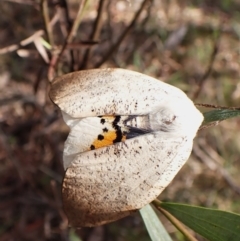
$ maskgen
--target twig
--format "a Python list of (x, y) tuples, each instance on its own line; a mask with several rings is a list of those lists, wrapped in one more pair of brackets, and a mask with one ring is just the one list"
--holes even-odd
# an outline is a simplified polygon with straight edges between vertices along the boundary
[(107, 53), (102, 59), (100, 62), (95, 65), (95, 68), (99, 68), (104, 62), (108, 60), (117, 49), (123, 40), (136, 23), (141, 13), (146, 6), (149, 1), (150, 3), (150, 0), (144, 0), (141, 6), (135, 15), (132, 21), (122, 34), (117, 41), (111, 48)]
[(34, 7), (38, 6), (37, 2), (36, 2), (29, 0), (1, 0), (7, 2), (11, 2), (20, 4), (31, 5), (36, 6)]
[(88, 0), (82, 0), (81, 4), (80, 4), (78, 12), (76, 18), (74, 22), (71, 30), (67, 38), (67, 41), (65, 42), (69, 43), (72, 42), (73, 38), (76, 36), (77, 30), (79, 26), (82, 19), (83, 13), (85, 11), (83, 11), (86, 6), (87, 6), (88, 2)]
[(208, 123), (200, 126), (199, 130), (197, 131), (200, 132), (202, 130), (212, 127), (219, 125), (221, 121), (213, 121), (215, 122)]
[[(66, 39), (69, 32), (71, 28), (71, 22), (69, 16), (68, 6), (66, 0), (59, 0), (59, 2), (56, 6), (56, 12), (58, 16), (60, 27), (61, 30), (64, 37), (64, 39)], [(70, 58), (70, 61), (68, 61), (70, 67), (70, 71), (73, 71), (75, 65), (74, 60), (74, 53), (72, 49), (69, 49), (69, 46), (67, 46), (67, 49), (71, 50), (69, 52), (70, 57), (68, 56), (66, 56)]]
[[(94, 24), (93, 30), (90, 37), (90, 41), (97, 41), (99, 37), (101, 28), (102, 26), (102, 17), (103, 11), (105, 4), (106, 0), (100, 0), (98, 10), (98, 14)], [(91, 52), (91, 48), (88, 48), (85, 53), (83, 58), (81, 66), (79, 66), (79, 69), (83, 69), (87, 68), (88, 64), (89, 57)]]
[(240, 110), (240, 107), (230, 107), (220, 106), (209, 104), (195, 103), (196, 106), (204, 107), (209, 108), (217, 109), (221, 109), (236, 110)]
[(69, 16), (68, 10), (68, 6), (66, 2), (66, 0), (59, 0), (59, 4), (56, 5), (56, 10), (58, 17), (61, 30), (64, 37), (67, 37), (67, 35), (71, 28), (71, 22)]
[(214, 43), (214, 45), (210, 60), (209, 64), (205, 72), (201, 78), (200, 78), (197, 90), (196, 91), (193, 95), (193, 99), (196, 99), (199, 95), (207, 79), (211, 73), (212, 71), (213, 65), (217, 55), (219, 47), (220, 33), (219, 35)]
[(172, 215), (168, 212), (160, 207), (161, 203), (159, 200), (155, 199), (152, 203), (170, 222), (190, 241), (198, 241), (197, 239), (192, 236), (189, 232), (183, 225), (183, 224)]
[(236, 184), (230, 174), (222, 167), (221, 163), (224, 163), (224, 159), (212, 148), (204, 141), (206, 140), (201, 140), (203, 141), (199, 141), (198, 145), (194, 145), (193, 150), (195, 155), (199, 157), (202, 162), (211, 169), (211, 170), (220, 172), (222, 176), (231, 188), (238, 194), (240, 194), (240, 186)]
[(62, 48), (58, 56), (53, 56), (48, 72), (48, 78), (50, 82), (51, 82), (54, 77), (54, 73), (57, 66), (68, 44), (72, 42), (73, 39), (76, 35), (77, 30), (81, 21), (83, 14), (84, 6), (85, 8), (89, 0), (82, 0), (78, 10), (77, 15), (72, 27)]
[(51, 46), (54, 46), (54, 42), (52, 32), (52, 28), (50, 22), (48, 7), (48, 1), (46, 0), (42, 0), (41, 3), (42, 13), (44, 21), (46, 31), (47, 39)]
[(111, 24), (112, 20), (111, 13), (111, 5), (112, 1), (108, 1), (107, 5), (106, 6), (106, 12), (107, 16), (106, 25), (108, 30), (107, 33), (108, 31), (109, 44), (112, 45), (114, 43), (113, 38), (113, 28), (110, 26), (112, 26)]
[[(134, 53), (138, 50), (140, 46), (144, 46), (147, 41), (148, 43), (148, 40), (146, 40), (143, 44), (141, 41), (137, 41), (135, 42), (133, 47), (131, 51), (127, 57), (125, 61), (126, 64), (128, 65), (131, 60), (132, 60)], [(147, 10), (147, 14), (145, 18), (144, 18), (140, 24), (140, 25), (143, 30), (148, 21), (151, 15), (151, 8), (150, 6)], [(149, 40), (151, 37), (152, 36), (149, 36)]]
[(37, 168), (47, 176), (51, 177), (54, 180), (61, 184), (62, 182), (62, 177), (61, 175), (54, 171), (50, 168), (42, 164), (43, 165), (41, 165)]
[(27, 38), (23, 40), (18, 44), (11, 45), (3, 48), (1, 49), (0, 50), (0, 55), (3, 54), (4, 54), (15, 51), (21, 47), (21, 46), (25, 46), (31, 43), (36, 39), (43, 35), (44, 35), (44, 31), (42, 30), (38, 30), (38, 31), (34, 33), (34, 34)]
[[(61, 221), (60, 228), (63, 229), (67, 229), (68, 225), (68, 221), (66, 216), (65, 213), (64, 213), (61, 205), (59, 205), (57, 206), (57, 210), (59, 214), (59, 215), (62, 219), (62, 223)], [(56, 184), (56, 183), (57, 182), (52, 180), (50, 184), (51, 184), (51, 186), (54, 198), (56, 203), (59, 203), (59, 200), (61, 200), (61, 196), (59, 194), (59, 190)]]

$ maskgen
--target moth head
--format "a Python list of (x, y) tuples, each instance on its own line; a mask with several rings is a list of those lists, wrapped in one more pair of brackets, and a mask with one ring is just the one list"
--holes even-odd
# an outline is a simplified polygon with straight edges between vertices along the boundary
[(166, 132), (173, 135), (179, 136), (180, 133), (191, 138), (194, 138), (196, 134), (196, 126), (199, 126), (201, 123), (203, 118), (201, 114), (195, 107), (193, 103), (187, 102), (186, 104), (177, 102), (172, 105), (164, 105), (157, 109), (159, 110), (153, 112), (149, 114), (151, 128), (155, 131), (159, 131)]

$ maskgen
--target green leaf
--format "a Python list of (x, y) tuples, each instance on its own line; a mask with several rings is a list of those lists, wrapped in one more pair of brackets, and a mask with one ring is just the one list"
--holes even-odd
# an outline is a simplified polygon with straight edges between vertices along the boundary
[(78, 236), (73, 228), (71, 228), (69, 232), (69, 240), (72, 241), (82, 241), (82, 239)]
[(162, 224), (155, 212), (149, 204), (148, 204), (140, 210), (140, 213), (142, 217), (149, 234), (150, 237), (152, 241), (172, 241), (168, 233)]
[(209, 240), (210, 241), (240, 241), (240, 215), (229, 212), (213, 209), (206, 208), (174, 203), (161, 203), (160, 206), (166, 210), (178, 219), (187, 226)]
[(240, 116), (240, 110), (236, 109), (217, 109), (207, 112), (203, 113), (204, 117), (204, 123), (202, 124), (206, 124), (212, 122), (220, 121), (224, 120), (238, 116)]

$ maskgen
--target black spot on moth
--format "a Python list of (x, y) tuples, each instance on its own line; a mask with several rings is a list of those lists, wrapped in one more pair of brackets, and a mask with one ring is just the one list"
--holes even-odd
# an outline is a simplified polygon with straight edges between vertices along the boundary
[(98, 140), (103, 140), (104, 138), (104, 136), (100, 134), (98, 136)]
[(101, 118), (100, 123), (103, 124), (106, 122), (104, 118)]

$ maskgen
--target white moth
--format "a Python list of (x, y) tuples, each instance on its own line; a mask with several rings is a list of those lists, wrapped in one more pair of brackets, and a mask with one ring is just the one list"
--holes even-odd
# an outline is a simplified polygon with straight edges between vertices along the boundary
[(192, 149), (193, 139), (203, 119), (202, 115), (195, 107), (192, 101), (179, 89), (148, 76), (132, 71), (121, 69), (95, 69), (71, 73), (57, 78), (53, 82), (50, 93), (51, 98), (61, 109), (65, 122), (70, 128), (70, 133), (65, 143), (63, 159), (66, 171), (63, 183), (62, 192), (64, 209), (69, 219), (70, 224), (77, 227), (101, 225), (124, 217), (148, 204), (158, 196), (171, 181), (189, 157)]

